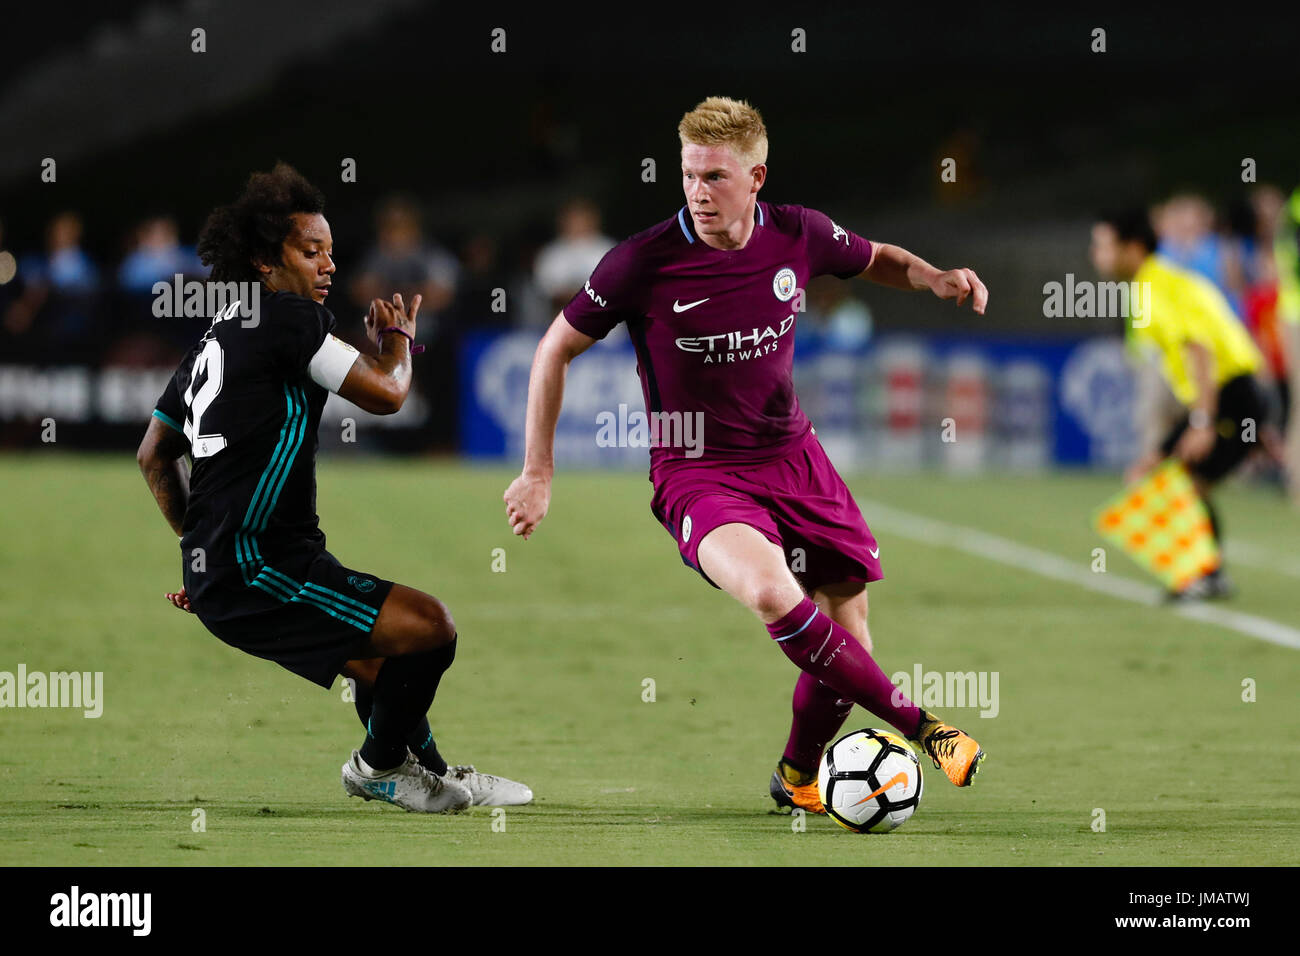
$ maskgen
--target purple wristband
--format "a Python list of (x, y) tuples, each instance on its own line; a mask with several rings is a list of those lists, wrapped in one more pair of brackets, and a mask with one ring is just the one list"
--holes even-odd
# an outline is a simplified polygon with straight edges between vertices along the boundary
[(413, 355), (422, 353), (426, 348), (422, 345), (416, 345), (414, 338), (411, 334), (400, 328), (395, 326), (390, 326), (382, 330), (377, 334), (381, 335), (390, 332), (395, 332), (403, 335), (411, 341), (410, 352)]

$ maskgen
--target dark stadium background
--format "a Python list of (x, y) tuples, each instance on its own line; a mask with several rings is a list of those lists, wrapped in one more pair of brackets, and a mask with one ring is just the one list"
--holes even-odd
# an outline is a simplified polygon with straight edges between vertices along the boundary
[[(973, 330), (972, 315), (916, 297), (860, 287), (852, 293), (871, 300), (875, 330), (966, 331), (1028, 339), (1118, 331), (1101, 319), (1044, 319), (1041, 285), (1070, 272), (1088, 277), (1087, 226), (1098, 209), (1195, 190), (1223, 210), (1241, 196), (1241, 158), (1256, 159), (1259, 179), (1289, 191), (1300, 177), (1292, 56), (1294, 30), (1263, 18), (1225, 18), (1127, 9), (985, 11), (883, 6), (834, 13), (797, 7), (689, 8), (584, 5), (511, 10), (464, 3), (324, 2), (305, 8), (238, 0), (231, 2), (70, 3), (11, 7), (0, 44), (0, 249), (38, 251), (46, 223), (58, 210), (75, 209), (85, 223), (84, 247), (106, 274), (122, 256), (129, 228), (151, 214), (173, 215), (188, 246), (212, 205), (231, 199), (249, 172), (287, 159), (325, 189), (343, 282), (370, 241), (375, 204), (396, 191), (411, 195), (424, 209), (426, 233), (452, 251), (476, 233), (494, 237), (502, 275), (526, 273), (566, 197), (588, 196), (601, 208), (604, 232), (617, 239), (672, 214), (682, 200), (675, 170), (677, 118), (705, 94), (747, 97), (762, 109), (771, 132), (770, 175), (762, 198), (825, 208), (858, 231), (915, 249), (937, 264), (975, 266), (992, 291), (992, 307)], [(140, 304), (115, 302), (90, 341), (40, 343), (50, 363), (75, 354), (93, 363)], [(411, 447), (454, 447), (458, 427), (449, 417)], [(939, 161), (959, 157), (958, 183), (939, 183)], [(44, 156), (58, 158), (58, 185), (38, 180)], [(357, 159), (357, 183), (339, 183), (341, 158)], [(190, 53), (189, 30), (207, 30), (207, 53)], [(26, 444), (34, 433), (9, 422), (6, 443)], [(808, 53), (791, 53), (790, 30), (806, 29)], [(1091, 29), (1107, 30), (1107, 53), (1090, 53)], [(490, 31), (507, 30), (507, 53), (490, 52)], [(657, 183), (640, 181), (645, 156), (657, 160)], [(329, 302), (341, 320), (356, 321), (338, 294)], [(482, 325), (502, 324), (484, 307)]]

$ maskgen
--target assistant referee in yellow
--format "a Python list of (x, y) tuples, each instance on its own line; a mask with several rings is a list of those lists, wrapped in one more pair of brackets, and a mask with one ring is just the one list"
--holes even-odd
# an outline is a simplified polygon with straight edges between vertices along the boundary
[[(1267, 414), (1266, 399), (1255, 376), (1264, 360), (1225, 298), (1210, 281), (1155, 254), (1156, 238), (1146, 210), (1136, 209), (1103, 216), (1092, 228), (1091, 254), (1094, 266), (1103, 278), (1133, 283), (1125, 340), (1136, 358), (1155, 358), (1169, 389), (1186, 410), (1159, 445), (1145, 450), (1129, 472), (1130, 479), (1140, 476), (1171, 455), (1183, 461), (1209, 513), (1212, 530), (1222, 552), (1222, 528), (1209, 494), (1211, 488), (1243, 462), (1255, 448)], [(1178, 594), (1185, 598), (1228, 597), (1233, 588), (1221, 567)]]

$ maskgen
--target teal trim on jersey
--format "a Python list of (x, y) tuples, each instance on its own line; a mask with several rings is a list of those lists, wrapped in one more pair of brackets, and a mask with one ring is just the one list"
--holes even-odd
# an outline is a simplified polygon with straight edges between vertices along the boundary
[(236, 533), (236, 556), (247, 584), (251, 584), (263, 559), (255, 536), (264, 530), (304, 437), (307, 414), (306, 400), (301, 390), (285, 385), (286, 415), (277, 444), (256, 488), (241, 526)]
[[(294, 388), (291, 398), (297, 408), (298, 412), (292, 446), (282, 458), (280, 472), (276, 476), (267, 496), (264, 496), (260, 514), (253, 529), (256, 534), (265, 530), (293, 464), (304, 437), (307, 417), (307, 404), (305, 395), (300, 388)], [(286, 396), (291, 390), (286, 386)]]
[(368, 634), (373, 628), (378, 613), (375, 608), (313, 582), (302, 584), (265, 564), (258, 545), (258, 536), (267, 526), (304, 440), (308, 415), (308, 405), (305, 393), (301, 388), (285, 386), (286, 414), (275, 449), (256, 487), (240, 529), (236, 533), (236, 555), (247, 585), (260, 589), (283, 603), (302, 603), (316, 608)]
[(155, 409), (151, 415), (161, 420), (166, 424), (184, 436), (184, 431), (183, 426), (178, 423), (159, 409)]
[(296, 419), (296, 406), (292, 400), (287, 386), (285, 386), (286, 404), (286, 415), (278, 440), (267, 467), (260, 478), (241, 526), (236, 533), (236, 554), (247, 584), (251, 584), (254, 576), (252, 567), (253, 563), (252, 550), (245, 542), (252, 528), (254, 514), (257, 504), (269, 478), (276, 469), (281, 457), (287, 446), (287, 440)]
[(300, 584), (282, 573), (265, 565), (251, 584), (266, 592), (284, 603), (303, 603), (317, 608), (334, 617), (367, 633), (371, 631), (377, 617), (377, 610), (366, 605), (358, 605), (360, 612), (315, 593), (320, 591), (327, 595), (336, 593), (311, 582)]

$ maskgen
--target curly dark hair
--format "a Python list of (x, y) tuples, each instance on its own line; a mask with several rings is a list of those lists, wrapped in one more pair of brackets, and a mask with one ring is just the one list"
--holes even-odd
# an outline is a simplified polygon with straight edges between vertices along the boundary
[(210, 280), (221, 282), (260, 280), (256, 263), (275, 264), (282, 262), (282, 245), (293, 229), (291, 216), (296, 213), (318, 214), (324, 212), (325, 196), (294, 168), (286, 163), (278, 161), (271, 172), (256, 172), (251, 175), (240, 197), (232, 204), (216, 208), (208, 217), (200, 233), (197, 249), (198, 256), (205, 265), (211, 266)]

